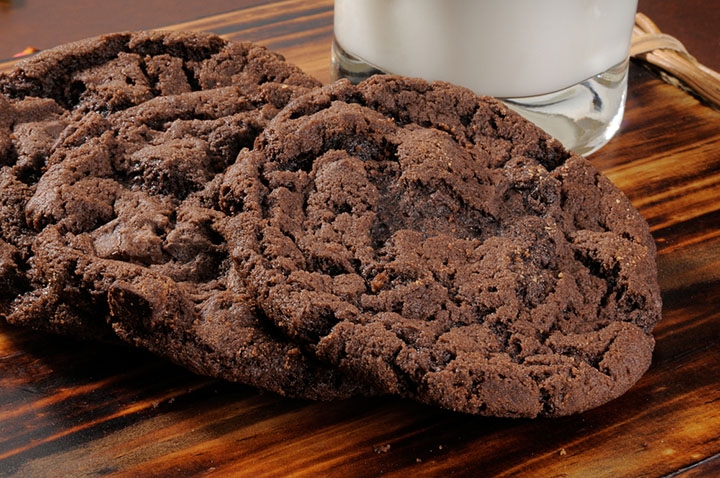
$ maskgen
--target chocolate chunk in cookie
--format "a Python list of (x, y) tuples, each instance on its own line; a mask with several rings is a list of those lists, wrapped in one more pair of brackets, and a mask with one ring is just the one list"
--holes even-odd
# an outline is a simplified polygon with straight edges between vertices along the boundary
[(626, 391), (648, 369), (654, 344), (651, 332), (660, 315), (661, 303), (656, 274), (655, 247), (647, 225), (625, 196), (586, 160), (563, 149), (560, 144), (498, 102), (448, 84), (381, 75), (355, 86), (343, 81), (311, 92), (290, 103), (267, 127), (252, 151), (245, 151), (225, 175), (220, 204), (242, 232), (235, 237), (231, 253), (248, 287), (256, 293), (259, 306), (280, 330), (321, 359), (386, 392), (406, 396), (449, 409), (484, 415), (524, 417), (569, 415), (605, 403)]

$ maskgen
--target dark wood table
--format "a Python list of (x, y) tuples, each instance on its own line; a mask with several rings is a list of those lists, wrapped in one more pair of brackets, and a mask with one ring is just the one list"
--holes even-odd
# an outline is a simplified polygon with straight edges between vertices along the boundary
[[(627, 109), (620, 133), (590, 159), (627, 194), (649, 222), (658, 246), (658, 268), (664, 303), (663, 319), (655, 330), (657, 345), (651, 369), (627, 394), (606, 405), (580, 415), (558, 419), (516, 420), (465, 416), (394, 398), (354, 399), (324, 404), (286, 399), (243, 386), (196, 376), (141, 351), (83, 343), (11, 327), (0, 320), (0, 476), (379, 476), (629, 476), (720, 476), (720, 114), (685, 92), (660, 80), (656, 72), (636, 61), (632, 64)], [(329, 52), (332, 35), (332, 0), (170, 2), (157, 0), (138, 2), (28, 2), (0, 2), (0, 71), (12, 68), (12, 55), (28, 46), (43, 48), (103, 32), (160, 27), (217, 32), (231, 39), (256, 41), (278, 51), (319, 79), (329, 82)], [(681, 40), (707, 65), (718, 70), (718, 12), (709, 2), (641, 0), (640, 9)], [(117, 12), (101, 12), (110, 3), (124, 4)]]

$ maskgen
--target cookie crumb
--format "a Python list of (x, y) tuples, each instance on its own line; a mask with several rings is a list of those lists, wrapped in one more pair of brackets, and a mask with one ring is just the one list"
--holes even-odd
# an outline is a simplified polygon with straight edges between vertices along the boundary
[(386, 453), (390, 450), (391, 446), (390, 444), (384, 444), (382, 445), (377, 445), (373, 447), (374, 452), (378, 454)]

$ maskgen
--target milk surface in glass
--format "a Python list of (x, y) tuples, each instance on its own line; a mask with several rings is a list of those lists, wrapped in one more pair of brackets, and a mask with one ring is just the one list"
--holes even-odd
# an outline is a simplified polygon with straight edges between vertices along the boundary
[(336, 76), (348, 76), (358, 80), (377, 71), (448, 81), (469, 87), (478, 93), (502, 98), (509, 106), (537, 123), (577, 152), (587, 155), (609, 140), (618, 128), (624, 108), (629, 47), (637, 0), (335, 0), (335, 42), (333, 52), (333, 65)]

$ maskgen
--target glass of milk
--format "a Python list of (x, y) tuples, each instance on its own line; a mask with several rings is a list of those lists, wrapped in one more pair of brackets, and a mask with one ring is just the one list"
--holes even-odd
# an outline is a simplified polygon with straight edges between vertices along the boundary
[(496, 97), (561, 141), (568, 148), (580, 154), (588, 155), (607, 143), (619, 128), (624, 109), (627, 88), (628, 56), (637, 0), (335, 0), (332, 69), (335, 78), (345, 77), (357, 82), (375, 73), (391, 73), (447, 81), (468, 87), (477, 93)]

